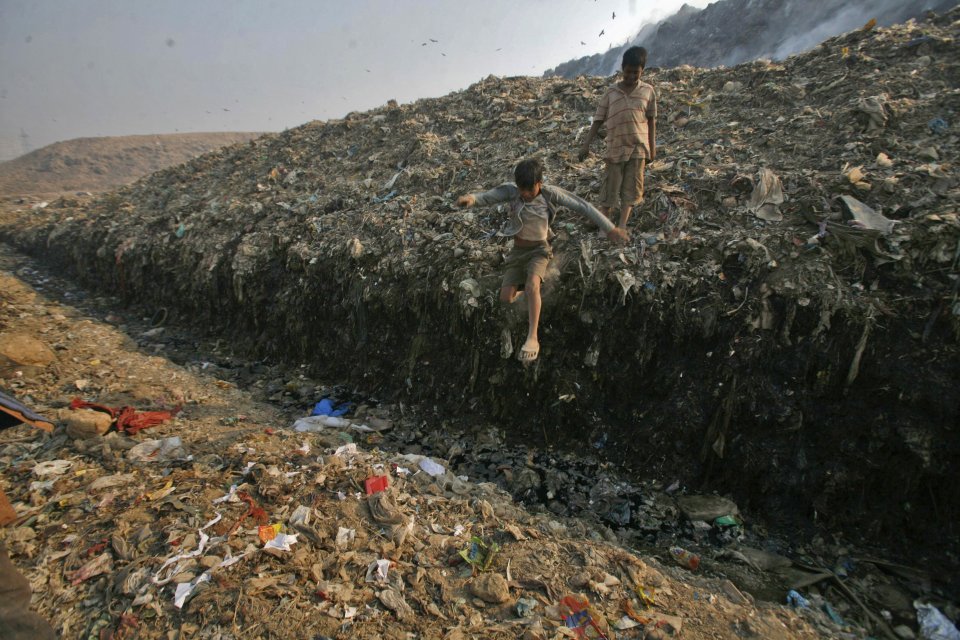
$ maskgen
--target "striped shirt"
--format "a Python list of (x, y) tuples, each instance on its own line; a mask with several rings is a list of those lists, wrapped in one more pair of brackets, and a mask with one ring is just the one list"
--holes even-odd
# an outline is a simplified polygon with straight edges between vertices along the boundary
[(607, 130), (605, 160), (612, 163), (623, 162), (632, 158), (649, 158), (648, 121), (654, 121), (657, 115), (656, 95), (654, 88), (649, 84), (639, 81), (637, 86), (629, 93), (625, 93), (618, 83), (610, 87), (600, 101), (594, 117), (594, 121), (605, 121)]

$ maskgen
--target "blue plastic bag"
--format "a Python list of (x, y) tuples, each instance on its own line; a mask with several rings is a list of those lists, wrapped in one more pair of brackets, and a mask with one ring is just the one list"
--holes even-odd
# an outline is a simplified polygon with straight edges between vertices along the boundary
[(310, 415), (315, 416), (319, 415), (336, 417), (341, 416), (349, 412), (351, 407), (351, 403), (345, 403), (335, 406), (333, 404), (328, 398), (324, 398), (315, 405)]
[(787, 595), (786, 600), (787, 604), (795, 608), (808, 608), (810, 604), (808, 600), (794, 590), (790, 590)]

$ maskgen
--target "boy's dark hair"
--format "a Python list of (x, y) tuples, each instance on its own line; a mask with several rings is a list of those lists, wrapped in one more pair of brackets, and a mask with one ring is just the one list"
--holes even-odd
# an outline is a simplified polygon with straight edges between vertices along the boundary
[(622, 59), (622, 67), (631, 66), (638, 66), (642, 69), (645, 69), (647, 58), (647, 51), (644, 47), (635, 46), (627, 49), (624, 53)]
[(531, 189), (538, 182), (543, 182), (543, 164), (539, 158), (528, 158), (519, 162), (514, 171), (515, 182), (517, 186), (522, 189)]

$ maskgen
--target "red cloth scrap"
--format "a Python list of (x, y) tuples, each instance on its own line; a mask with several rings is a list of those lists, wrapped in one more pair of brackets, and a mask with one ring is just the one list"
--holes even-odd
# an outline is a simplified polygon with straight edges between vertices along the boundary
[(105, 412), (115, 419), (117, 430), (132, 435), (143, 429), (168, 421), (180, 411), (182, 407), (178, 406), (170, 411), (147, 411), (139, 412), (132, 407), (127, 406), (116, 408), (84, 401), (79, 398), (74, 398), (69, 405), (70, 409), (74, 410), (82, 408), (89, 408)]

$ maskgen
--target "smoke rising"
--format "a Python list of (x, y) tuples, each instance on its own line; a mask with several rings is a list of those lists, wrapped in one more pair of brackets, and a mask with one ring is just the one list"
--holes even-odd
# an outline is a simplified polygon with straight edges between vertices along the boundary
[(859, 28), (872, 19), (884, 26), (923, 16), (928, 10), (943, 13), (953, 8), (957, 0), (721, 0), (701, 9), (685, 6), (675, 14), (657, 23), (644, 25), (630, 41), (605, 53), (566, 62), (546, 72), (545, 76), (609, 75), (618, 71), (622, 52), (628, 46), (637, 45), (646, 47), (650, 53), (649, 64), (654, 67), (673, 67), (685, 64), (701, 67), (730, 66), (758, 58), (781, 59), (809, 49), (834, 36)]

